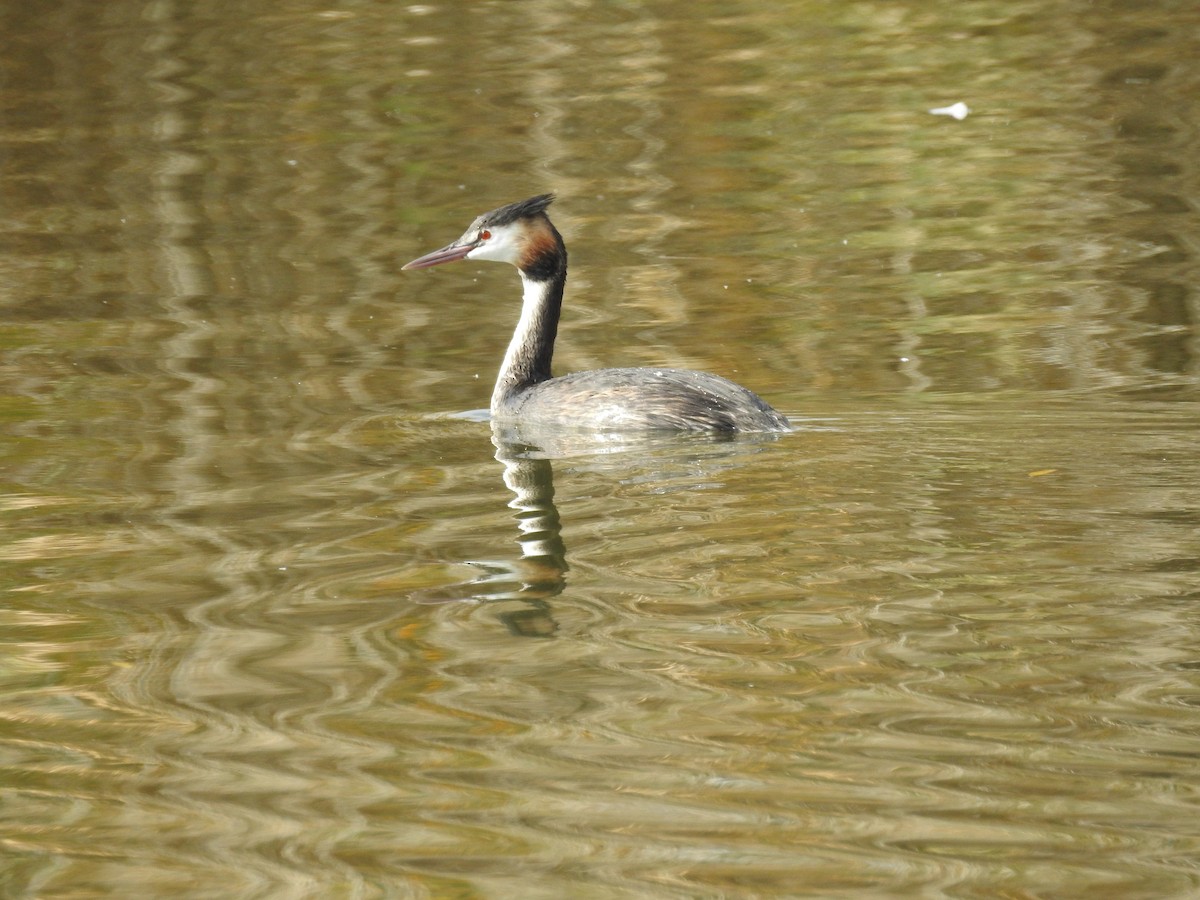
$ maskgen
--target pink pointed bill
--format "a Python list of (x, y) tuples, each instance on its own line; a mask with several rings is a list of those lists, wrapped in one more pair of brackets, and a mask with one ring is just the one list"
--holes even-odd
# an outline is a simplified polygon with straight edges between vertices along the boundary
[(456, 242), (445, 247), (431, 252), (413, 260), (401, 267), (402, 270), (419, 269), (464, 259), (474, 247), (473, 243), (460, 244)]

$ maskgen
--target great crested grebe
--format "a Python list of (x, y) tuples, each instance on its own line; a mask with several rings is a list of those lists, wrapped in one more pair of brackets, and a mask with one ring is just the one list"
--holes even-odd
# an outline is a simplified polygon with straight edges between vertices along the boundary
[(523, 283), (523, 308), (495, 384), (490, 407), (493, 420), (543, 427), (562, 427), (606, 431), (653, 430), (773, 432), (791, 430), (788, 421), (755, 394), (729, 380), (705, 372), (652, 368), (608, 368), (552, 377), (551, 364), (567, 273), (567, 254), (563, 240), (545, 212), (555, 196), (543, 194), (482, 214), (455, 242), (405, 264), (403, 270), (423, 268), (464, 259), (490, 260), (510, 263), (518, 269)]

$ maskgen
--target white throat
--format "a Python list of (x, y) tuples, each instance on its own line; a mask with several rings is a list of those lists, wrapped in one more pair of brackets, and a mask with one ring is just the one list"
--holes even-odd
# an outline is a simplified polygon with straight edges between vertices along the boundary
[(518, 270), (521, 276), (523, 288), (521, 313), (501, 366), (492, 398), (492, 405), (495, 409), (499, 399), (519, 381), (523, 375), (521, 368), (526, 362), (530, 347), (535, 340), (546, 312), (547, 296), (553, 286), (550, 281), (532, 281)]

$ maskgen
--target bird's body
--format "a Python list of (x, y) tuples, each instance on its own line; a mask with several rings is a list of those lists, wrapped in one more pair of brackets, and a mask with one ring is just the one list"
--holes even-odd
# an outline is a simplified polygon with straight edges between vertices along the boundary
[(786, 420), (755, 395), (730, 380), (709, 373), (675, 369), (639, 368), (611, 368), (567, 374), (538, 384), (535, 389), (515, 391), (492, 403), (492, 414), (498, 421), (519, 421), (534, 426), (560, 425), (564, 427), (618, 431), (656, 429), (704, 431), (774, 431), (788, 428)]
[(462, 259), (481, 259), (507, 262), (517, 267), (524, 286), (522, 312), (499, 373), (491, 400), (491, 414), (495, 422), (613, 432), (658, 430), (771, 432), (789, 430), (788, 421), (758, 396), (727, 379), (707, 373), (675, 369), (617, 368), (586, 371), (554, 378), (550, 372), (566, 277), (567, 257), (564, 242), (544, 211), (554, 196), (542, 195), (483, 214), (456, 242), (408, 263), (403, 269), (426, 267)]

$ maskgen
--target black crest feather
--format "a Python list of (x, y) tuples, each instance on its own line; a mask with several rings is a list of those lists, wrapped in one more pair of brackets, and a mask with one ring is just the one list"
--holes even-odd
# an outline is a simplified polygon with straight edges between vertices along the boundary
[(544, 213), (547, 207), (554, 201), (555, 197), (553, 193), (546, 193), (507, 205), (481, 215), (477, 220), (478, 226), (503, 226), (521, 219)]

